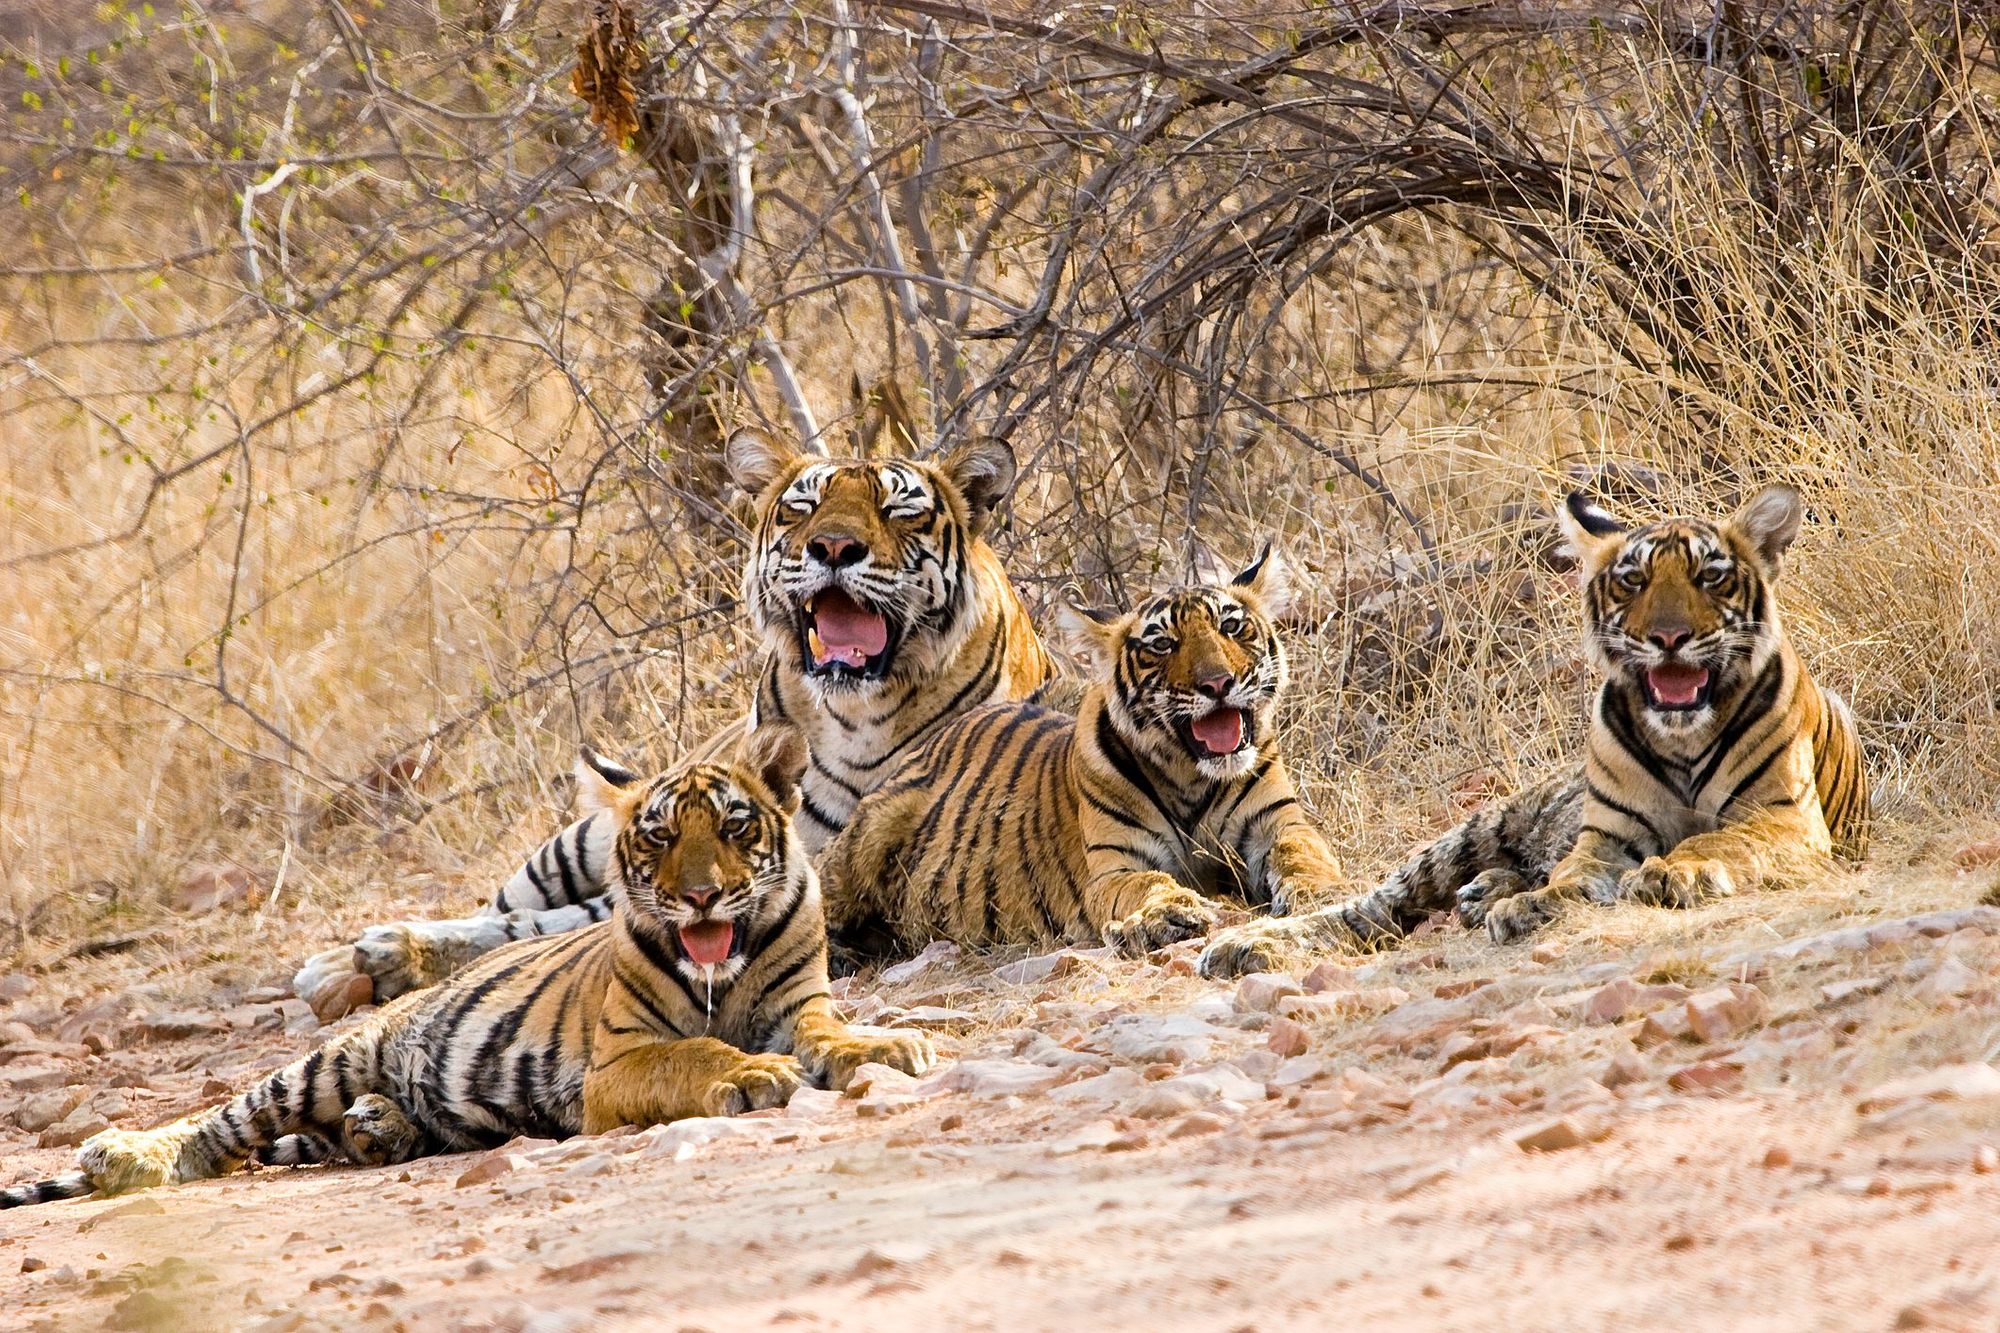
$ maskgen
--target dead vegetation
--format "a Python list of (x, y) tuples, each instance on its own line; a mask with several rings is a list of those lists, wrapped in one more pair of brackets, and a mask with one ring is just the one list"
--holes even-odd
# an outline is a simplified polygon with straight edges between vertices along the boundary
[(219, 864), (249, 872), (255, 913), (209, 942), (314, 938), (384, 912), (470, 906), (561, 814), (568, 757), (579, 737), (657, 762), (740, 706), (749, 658), (731, 603), (736, 533), (714, 471), (714, 441), (738, 423), (844, 439), (865, 427), (854, 385), (899, 384), (929, 431), (1007, 433), (1025, 466), (1002, 547), (1034, 606), (1072, 579), (1127, 593), (1280, 532), (1310, 577), (1293, 629), (1300, 686), (1289, 727), (1307, 797), (1360, 874), (1488, 795), (1566, 761), (1584, 692), (1568, 584), (1549, 551), (1548, 503), (1579, 481), (1628, 511), (1715, 510), (1773, 478), (1800, 484), (1814, 510), (1786, 589), (1791, 624), (1816, 672), (1857, 706), (1897, 858), (1990, 811), (1999, 735), (1993, 224), (1994, 35), (1950, 4), (1716, 6), (967, 6), (940, 0), (821, 4), (317, 3), (17, 6), (0, 24), (0, 170), (13, 243), (0, 259), (0, 899), (13, 965), (46, 966), (90, 941), (146, 939)]

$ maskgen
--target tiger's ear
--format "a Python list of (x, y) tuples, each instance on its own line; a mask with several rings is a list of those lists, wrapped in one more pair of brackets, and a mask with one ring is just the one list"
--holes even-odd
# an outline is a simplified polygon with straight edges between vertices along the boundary
[(1581, 491), (1570, 493), (1561, 507), (1558, 517), (1566, 549), (1581, 563), (1587, 575), (1599, 567), (1617, 548), (1625, 527), (1609, 513), (1589, 500)]
[(1108, 676), (1113, 670), (1124, 629), (1125, 612), (1109, 607), (1090, 607), (1074, 601), (1066, 601), (1058, 607), (1056, 616), (1059, 641), (1078, 662), (1094, 674)]
[(601, 755), (587, 745), (581, 747), (574, 771), (578, 787), (577, 802), (580, 809), (586, 815), (613, 808), (644, 780), (639, 773)]
[(941, 460), (941, 469), (966, 500), (974, 535), (981, 535), (989, 525), (993, 511), (1008, 493), (1016, 476), (1017, 464), (1011, 448), (1005, 440), (989, 435), (968, 440)]
[(796, 813), (800, 805), (800, 785), (808, 763), (808, 748), (803, 733), (788, 724), (763, 722), (747, 734), (742, 745), (742, 761), (764, 784), (788, 814)]
[(731, 482), (747, 497), (756, 497), (786, 472), (800, 455), (787, 444), (772, 440), (759, 431), (746, 428), (733, 433), (724, 446), (724, 463)]
[(1274, 620), (1281, 618), (1292, 606), (1293, 588), (1289, 563), (1274, 543), (1268, 541), (1254, 561), (1236, 574), (1230, 582), (1230, 587), (1251, 597), (1268, 617)]
[(1777, 484), (1762, 489), (1732, 515), (1728, 523), (1757, 553), (1768, 569), (1774, 572), (1778, 569), (1782, 555), (1799, 534), (1804, 512), (1803, 502), (1799, 492), (1789, 485)]

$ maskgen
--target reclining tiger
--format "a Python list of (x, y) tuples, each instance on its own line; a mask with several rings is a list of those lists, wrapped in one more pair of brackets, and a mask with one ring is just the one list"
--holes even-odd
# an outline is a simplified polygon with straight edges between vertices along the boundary
[(1219, 919), (1214, 894), (1290, 910), (1325, 902), (1340, 890), (1340, 869), (1327, 845), (1303, 817), (1274, 732), (1274, 715), (1287, 682), (1286, 656), (1273, 623), (1289, 595), (1282, 558), (1268, 550), (1226, 586), (1177, 586), (1125, 612), (1068, 608), (1065, 629), (1095, 672), (1074, 718), (1027, 703), (994, 705), (965, 715), (941, 730), (867, 798), (821, 858), (832, 943), (865, 959), (909, 952), (940, 936), (968, 945), (1106, 942), (1131, 955), (1205, 934)]
[[(735, 487), (756, 500), (742, 595), (766, 656), (749, 715), (692, 752), (696, 759), (726, 752), (744, 731), (775, 722), (795, 725), (805, 733), (810, 753), (798, 823), (803, 844), (815, 854), (845, 825), (857, 802), (902, 759), (948, 722), (979, 705), (1030, 698), (1051, 681), (1055, 669), (985, 532), (1015, 476), (1015, 459), (1003, 440), (978, 438), (932, 461), (905, 458), (829, 460), (741, 431), (726, 446), (725, 462)], [(293, 989), (309, 1001), (366, 974), (378, 1001), (434, 983), (483, 953), (511, 940), (572, 930), (607, 916), (604, 875), (613, 834), (606, 815), (579, 818), (537, 850), (504, 885), (490, 908), (471, 918), (373, 925), (356, 942), (315, 954), (296, 975)], [(891, 393), (883, 404), (897, 439), (914, 439), (901, 398)]]
[(1559, 514), (1567, 542), (1580, 561), (1584, 583), (1585, 657), (1600, 676), (1582, 770), (1523, 791), (1446, 832), (1367, 895), (1301, 917), (1252, 923), (1217, 934), (1199, 962), (1205, 975), (1224, 977), (1269, 968), (1290, 951), (1325, 947), (1372, 948), (1397, 940), (1432, 913), (1456, 907), (1463, 922), (1504, 943), (1529, 934), (1579, 900), (1685, 907), (1756, 888), (1793, 886), (1822, 872), (1835, 856), (1857, 862), (1866, 852), (1870, 821), (1868, 779), (1853, 718), (1844, 702), (1812, 679), (1786, 633), (1773, 592), (1783, 555), (1799, 532), (1804, 508), (1796, 490), (1776, 485), (1760, 491), (1723, 523), (1673, 518), (1630, 529), (1576, 493)]
[(497, 1144), (517, 1135), (556, 1137), (778, 1106), (807, 1079), (840, 1089), (864, 1063), (877, 1062), (919, 1075), (935, 1061), (928, 1040), (916, 1032), (864, 1035), (839, 1023), (830, 1006), (824, 925), (816, 877), (792, 821), (808, 754), (793, 728), (766, 725), (751, 733), (734, 762), (691, 762), (647, 782), (586, 750), (577, 771), (584, 804), (600, 814), (610, 839), (603, 868), (615, 905), (609, 922), (554, 938), (524, 940), (490, 953), (452, 980), (390, 1003), (372, 1018), (224, 1104), (152, 1131), (107, 1130), (84, 1142), (76, 1172), (51, 1180), (0, 1190), (0, 1208), (221, 1176), (250, 1161), (291, 1164), (338, 1160), (370, 1166)]

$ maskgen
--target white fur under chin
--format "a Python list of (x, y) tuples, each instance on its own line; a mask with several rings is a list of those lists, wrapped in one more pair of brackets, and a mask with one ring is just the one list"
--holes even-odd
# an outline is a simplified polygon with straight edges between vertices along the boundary
[(1257, 762), (1259, 747), (1252, 743), (1230, 754), (1196, 761), (1197, 772), (1214, 782), (1234, 779), (1251, 771)]

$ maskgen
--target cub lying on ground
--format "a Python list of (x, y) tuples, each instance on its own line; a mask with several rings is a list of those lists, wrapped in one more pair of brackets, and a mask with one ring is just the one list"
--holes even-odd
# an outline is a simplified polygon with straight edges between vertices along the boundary
[(1366, 896), (1291, 920), (1255, 922), (1218, 935), (1200, 961), (1206, 975), (1227, 976), (1270, 967), (1280, 952), (1301, 947), (1369, 947), (1396, 940), (1434, 911), (1456, 907), (1463, 921), (1503, 942), (1528, 934), (1578, 900), (1684, 907), (1760, 886), (1791, 886), (1823, 869), (1832, 855), (1859, 861), (1870, 834), (1868, 782), (1854, 721), (1844, 702), (1816, 683), (1796, 653), (1779, 615), (1773, 584), (1803, 518), (1800, 496), (1788, 486), (1762, 490), (1725, 522), (1673, 518), (1629, 530), (1579, 495), (1570, 495), (1561, 515), (1566, 538), (1583, 565), (1586, 657), (1603, 679), (1593, 707), (1583, 771), (1545, 782), (1480, 812), (1440, 837)]
[(402, 997), (379, 1014), (226, 1103), (156, 1130), (101, 1132), (82, 1145), (77, 1172), (0, 1192), (1, 1207), (224, 1175), (254, 1158), (274, 1164), (340, 1160), (371, 1165), (497, 1144), (517, 1135), (560, 1136), (779, 1106), (808, 1078), (838, 1088), (868, 1061), (921, 1074), (935, 1057), (921, 1034), (861, 1035), (835, 1018), (828, 995), (825, 934), (816, 878), (791, 823), (807, 749), (796, 731), (766, 725), (751, 733), (736, 763), (692, 763), (647, 782), (587, 751), (577, 770), (584, 804), (607, 812), (616, 825), (607, 876), (616, 900), (610, 921), (553, 938), (524, 940), (493, 952), (442, 985)]
[(1075, 719), (1022, 702), (979, 709), (948, 725), (867, 797), (821, 859), (833, 943), (865, 957), (908, 952), (939, 936), (974, 945), (1105, 941), (1134, 954), (1206, 933), (1218, 918), (1214, 894), (1284, 910), (1322, 903), (1340, 887), (1340, 867), (1299, 806), (1272, 727), (1288, 669), (1273, 621), (1288, 595), (1282, 560), (1268, 551), (1226, 586), (1183, 586), (1158, 594), (1130, 612), (1068, 610), (1066, 629), (1096, 667)]

